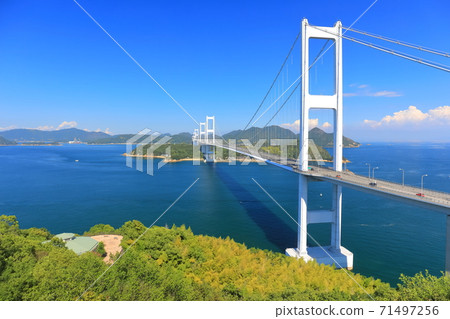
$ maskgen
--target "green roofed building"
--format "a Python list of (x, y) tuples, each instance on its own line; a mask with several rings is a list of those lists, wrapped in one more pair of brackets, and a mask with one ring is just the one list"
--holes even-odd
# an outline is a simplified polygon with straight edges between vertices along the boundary
[(60, 233), (62, 234), (58, 234), (53, 237), (56, 237), (62, 239), (64, 241), (73, 240), (75, 238), (75, 234), (73, 233)]
[[(90, 237), (79, 236), (79, 237), (72, 233), (61, 233), (54, 236), (64, 241), (67, 248), (73, 251), (77, 254), (80, 255), (86, 252), (93, 251), (97, 248), (99, 242), (94, 239)], [(45, 241), (48, 242), (50, 241)]]
[(69, 249), (73, 250), (76, 254), (80, 255), (86, 252), (92, 251), (96, 249), (98, 245), (98, 241), (89, 237), (75, 237), (74, 239), (66, 241), (66, 247)]

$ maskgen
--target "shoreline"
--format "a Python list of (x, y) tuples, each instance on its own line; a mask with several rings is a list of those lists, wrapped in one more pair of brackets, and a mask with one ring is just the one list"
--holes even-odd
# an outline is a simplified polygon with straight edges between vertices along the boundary
[[(168, 163), (172, 163), (188, 161), (204, 161), (204, 159), (202, 158), (195, 158), (197, 159), (191, 158), (173, 159), (167, 160), (165, 156), (149, 155), (136, 155), (125, 153), (124, 153), (120, 155), (123, 155), (121, 156), (138, 158), (164, 159), (164, 162)], [(218, 163), (227, 163), (232, 162), (232, 160), (224, 159), (217, 159), (213, 162)], [(246, 160), (246, 158), (236, 158), (235, 161), (238, 162), (242, 162)], [(256, 160), (252, 158), (251, 157), (250, 162), (262, 162), (264, 161)]]
[[(173, 163), (187, 161), (201, 161), (205, 160), (203, 158), (197, 159), (192, 158), (174, 159), (167, 160), (165, 156), (151, 155), (136, 155), (125, 153), (124, 153), (120, 155), (127, 157), (142, 158), (163, 159), (164, 159), (165, 162), (169, 163)], [(213, 162), (220, 163), (227, 163), (234, 162), (232, 161), (234, 160), (224, 159), (218, 159)], [(247, 159), (245, 158), (236, 158), (234, 161), (239, 162), (243, 162)], [(253, 159), (255, 158), (250, 158), (250, 162), (264, 162), (264, 161)], [(320, 162), (333, 163), (333, 161), (331, 160), (323, 160)], [(352, 162), (346, 159), (341, 162), (344, 163), (350, 163)]]

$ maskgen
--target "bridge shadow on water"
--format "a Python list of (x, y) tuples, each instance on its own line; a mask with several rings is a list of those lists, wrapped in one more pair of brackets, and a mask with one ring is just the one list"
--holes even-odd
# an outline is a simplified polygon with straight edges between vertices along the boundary
[[(268, 240), (282, 251), (283, 253), (286, 248), (296, 246), (297, 234), (285, 221), (280, 218), (277, 214), (284, 214), (281, 210), (278, 212), (273, 212), (267, 207), (256, 197), (241, 184), (237, 178), (229, 174), (226, 170), (222, 169), (216, 165), (212, 167), (215, 171), (217, 175), (228, 189), (239, 202), (242, 207), (246, 210), (247, 214), (264, 233)], [(254, 186), (260, 190), (256, 184)]]

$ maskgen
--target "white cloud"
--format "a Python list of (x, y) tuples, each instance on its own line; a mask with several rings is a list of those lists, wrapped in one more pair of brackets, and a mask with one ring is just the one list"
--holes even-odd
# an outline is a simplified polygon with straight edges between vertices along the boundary
[(402, 94), (398, 92), (392, 91), (383, 90), (383, 91), (372, 92), (368, 90), (363, 91), (358, 92), (344, 93), (343, 96), (346, 97), (361, 96), (374, 97), (398, 97), (402, 96)]
[(400, 93), (392, 91), (388, 91), (384, 90), (385, 91), (380, 91), (372, 93), (369, 93), (368, 96), (381, 97), (396, 97), (403, 96)]
[(300, 120), (297, 120), (292, 123), (287, 123), (279, 125), (284, 128), (289, 129), (294, 132), (297, 133), (299, 132), (300, 122)]
[[(79, 124), (75, 121), (63, 121), (56, 127), (52, 125), (43, 125), (36, 127), (29, 127), (26, 129), (33, 129), (47, 131), (51, 131), (64, 129), (77, 127), (78, 125)], [(94, 132), (103, 132), (111, 135), (113, 134), (109, 127), (107, 128), (103, 131), (99, 128)], [(12, 125), (10, 126), (4, 127), (0, 127), (0, 131), (8, 130), (17, 128), (16, 126)], [(83, 129), (84, 131), (88, 132), (91, 130), (87, 129)]]
[(54, 127), (53, 126), (45, 125), (43, 126), (39, 126), (35, 128), (32, 129), (34, 129), (47, 131), (54, 130)]
[(318, 126), (319, 126), (319, 119), (317, 118), (313, 119), (309, 119), (308, 126), (309, 126), (309, 130)]
[(75, 121), (64, 121), (55, 129), (58, 130), (66, 128), (73, 128), (77, 126), (79, 124)]
[(9, 125), (11, 126), (4, 127), (0, 127), (0, 131), (9, 130), (14, 129), (17, 127), (13, 125)]
[(333, 126), (332, 124), (328, 122), (324, 122), (320, 127), (322, 130), (328, 133), (332, 132)]
[(379, 126), (378, 122), (373, 120), (368, 120), (366, 119), (363, 121), (364, 125), (368, 126), (373, 127)]
[(375, 97), (397, 97), (402, 96), (402, 94), (398, 92), (385, 90), (379, 91), (373, 91), (368, 84), (350, 84), (349, 87), (356, 88), (356, 92), (351, 92), (343, 93), (344, 97), (362, 96)]
[(26, 129), (33, 129), (46, 131), (50, 131), (63, 129), (68, 128), (72, 128), (77, 126), (77, 122), (75, 121), (64, 121), (55, 128), (54, 126), (50, 125), (42, 125), (37, 127), (29, 128)]
[[(297, 120), (292, 123), (288, 123), (282, 124), (280, 126), (291, 130), (296, 133), (298, 133), (300, 129), (300, 120)], [(309, 130), (313, 129), (311, 128), (320, 127), (318, 118), (313, 118), (315, 119), (309, 119), (309, 124), (308, 122)], [(320, 126), (324, 129), (326, 129), (332, 127), (332, 126), (330, 123), (326, 122)]]
[(368, 120), (364, 120), (364, 124), (373, 128), (380, 127), (384, 127), (420, 125), (432, 126), (441, 125), (450, 125), (450, 106), (442, 106), (432, 109), (427, 112), (423, 112), (415, 106), (410, 106), (406, 109), (395, 112), (391, 115), (387, 115), (383, 117), (380, 121)]
[(94, 131), (97, 132), (105, 132), (103, 133), (109, 134), (111, 135), (112, 133), (109, 128), (107, 128), (103, 131), (99, 128), (98, 128)]
[(323, 123), (322, 127), (325, 128), (330, 128), (333, 126), (328, 122), (324, 122), (326, 123)]
[(422, 111), (418, 109), (414, 106), (410, 106), (408, 109), (399, 111), (394, 113), (393, 115), (388, 115), (384, 117), (381, 121), (381, 123), (388, 123), (386, 124), (393, 123), (398, 124), (411, 123), (415, 123), (420, 122), (428, 118), (430, 115), (422, 112)]
[(429, 117), (433, 119), (436, 121), (445, 123), (449, 124), (450, 122), (450, 106), (441, 106), (434, 109), (429, 110), (428, 113), (431, 116)]

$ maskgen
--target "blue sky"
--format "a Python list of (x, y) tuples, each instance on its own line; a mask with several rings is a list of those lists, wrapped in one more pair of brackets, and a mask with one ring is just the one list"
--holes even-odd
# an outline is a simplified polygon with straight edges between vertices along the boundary
[[(301, 20), (305, 16), (314, 25), (332, 26), (338, 19), (347, 27), (374, 1), (134, 1), (78, 0), (81, 5), (199, 122), (207, 115), (215, 115), (221, 133), (244, 127), (265, 94), (298, 32)], [(19, 1), (0, 0), (0, 128), (42, 128), (55, 129), (74, 126), (82, 129), (107, 131), (116, 134), (137, 132), (144, 128), (173, 133), (194, 130), (195, 124), (72, 0)], [(344, 134), (365, 141), (450, 141), (450, 74), (411, 62), (344, 40)], [(394, 1), (380, 0), (355, 24), (354, 28), (445, 51), (450, 52), (448, 14), (450, 7), (449, 1)], [(448, 59), (406, 50), (399, 46), (399, 50), (449, 65)], [(317, 125), (322, 126), (328, 119), (318, 117)], [(300, 49), (296, 47), (296, 58)]]

